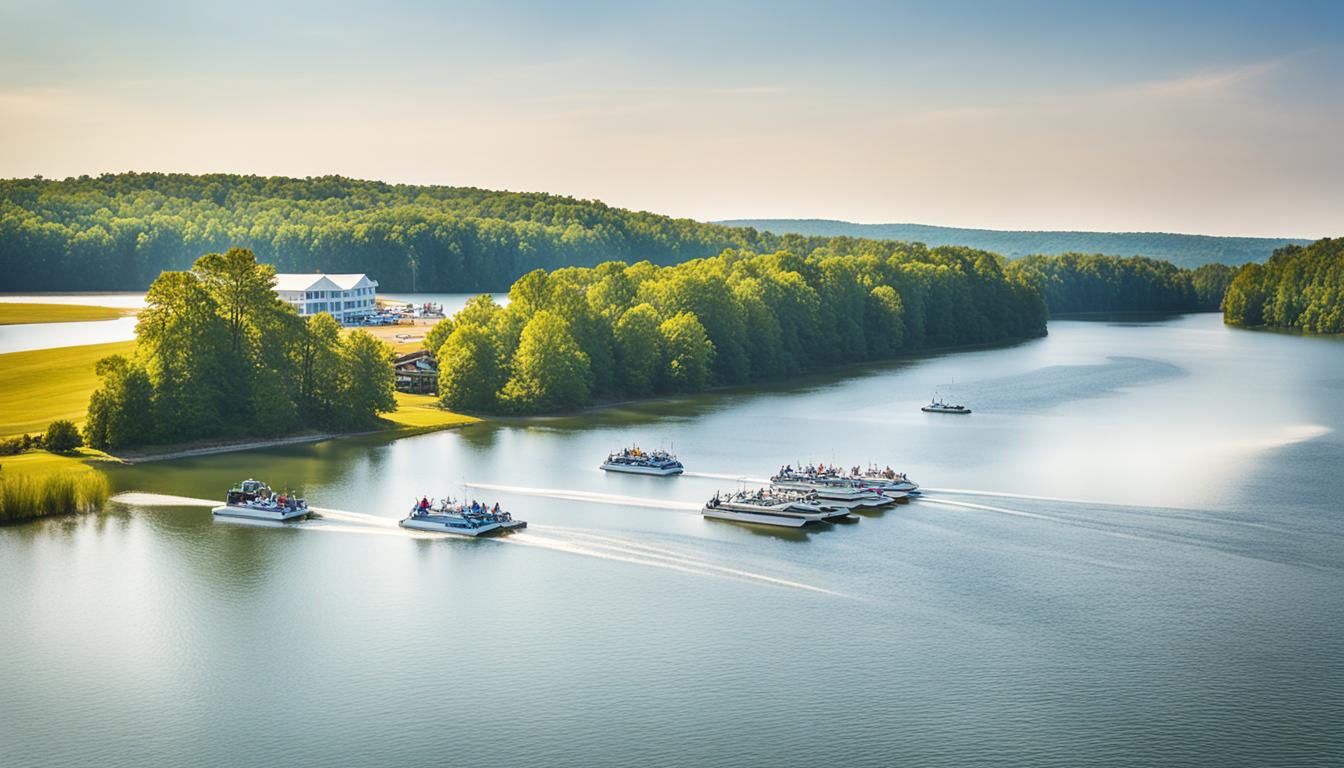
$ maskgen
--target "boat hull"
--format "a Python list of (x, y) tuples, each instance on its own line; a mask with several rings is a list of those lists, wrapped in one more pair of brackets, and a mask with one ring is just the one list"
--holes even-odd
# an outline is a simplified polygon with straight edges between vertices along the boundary
[(823, 520), (810, 518), (785, 516), (720, 509), (706, 509), (702, 510), (702, 515), (706, 518), (780, 527), (800, 528), (810, 524), (823, 524)]
[(968, 414), (972, 413), (971, 409), (942, 409), (925, 406), (920, 409), (927, 413), (954, 414)]
[(259, 520), (280, 521), (286, 521), (305, 517), (309, 514), (309, 509), (281, 510), (266, 510), (226, 505), (212, 509), (212, 514), (219, 516), (235, 517)]
[(611, 464), (604, 464), (600, 467), (605, 471), (644, 475), (665, 476), (678, 475), (684, 472), (684, 467), (666, 467), (662, 468), (654, 467)]
[(424, 520), (412, 518), (407, 518), (399, 521), (400, 526), (408, 529), (458, 535), (472, 538), (490, 535), (504, 529), (500, 523), (483, 523), (476, 527), (457, 527), (447, 523), (430, 520)]

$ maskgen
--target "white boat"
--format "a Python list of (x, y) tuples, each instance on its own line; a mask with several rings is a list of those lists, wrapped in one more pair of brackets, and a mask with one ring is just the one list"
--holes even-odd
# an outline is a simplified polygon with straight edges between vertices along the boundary
[(895, 499), (902, 499), (912, 494), (919, 494), (919, 485), (909, 479), (905, 473), (896, 472), (889, 467), (880, 470), (874, 465), (870, 465), (868, 469), (860, 471), (857, 467), (852, 470), (851, 477), (882, 494)]
[(936, 394), (929, 404), (922, 407), (921, 410), (925, 412), (932, 413), (963, 414), (969, 414), (973, 411), (963, 405), (947, 403)]
[(639, 449), (636, 445), (616, 453), (610, 454), (600, 468), (606, 471), (664, 476), (680, 474), (685, 470), (682, 464), (673, 454), (666, 451), (658, 450), (647, 452)]
[(281, 522), (306, 517), (309, 511), (306, 501), (287, 493), (275, 494), (265, 483), (249, 478), (227, 492), (225, 504), (211, 510), (214, 515)]
[(848, 509), (811, 503), (787, 495), (773, 494), (768, 491), (740, 492), (723, 496), (717, 494), (702, 507), (702, 516), (709, 518), (776, 526), (797, 528), (810, 524), (821, 524), (848, 517)]
[(853, 509), (884, 507), (893, 503), (894, 499), (881, 493), (855, 478), (841, 475), (834, 469), (829, 470), (812, 467), (796, 470), (787, 465), (771, 478), (771, 487), (775, 490), (809, 492), (814, 493), (823, 503), (843, 506)]
[(421, 503), (414, 505), (408, 516), (400, 521), (399, 526), (409, 529), (478, 537), (504, 530), (505, 526), (499, 521), (483, 519), (472, 513), (464, 513), (461, 507), (452, 505), (449, 500), (445, 500), (437, 508)]

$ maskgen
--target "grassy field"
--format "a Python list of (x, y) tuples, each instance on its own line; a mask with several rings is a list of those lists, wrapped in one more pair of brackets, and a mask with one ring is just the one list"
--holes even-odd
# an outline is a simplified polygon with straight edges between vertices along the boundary
[[(131, 355), (135, 344), (130, 341), (12, 353), (0, 355), (0, 437), (18, 434), (42, 432), (52, 420), (65, 418), (82, 425), (89, 398), (99, 382), (93, 370), (97, 359), (114, 354)], [(396, 393), (399, 410), (384, 417), (395, 429), (424, 430), (457, 426), (478, 421), (473, 417), (457, 414), (440, 408), (433, 396)]]
[(93, 368), (97, 360), (112, 354), (130, 355), (134, 351), (135, 341), (100, 344), (0, 354), (0, 437), (24, 433), (42, 432), (50, 422), (59, 419), (70, 419), (78, 425), (83, 423), (89, 399), (99, 382)]
[(478, 418), (452, 412), (439, 407), (437, 397), (430, 395), (416, 395), (399, 392), (395, 394), (399, 410), (383, 416), (384, 420), (392, 422), (400, 428), (421, 431), (459, 426), (479, 422)]
[(134, 310), (110, 307), (57, 304), (31, 303), (0, 303), (0, 325), (36, 323), (71, 322), (111, 320), (134, 313)]

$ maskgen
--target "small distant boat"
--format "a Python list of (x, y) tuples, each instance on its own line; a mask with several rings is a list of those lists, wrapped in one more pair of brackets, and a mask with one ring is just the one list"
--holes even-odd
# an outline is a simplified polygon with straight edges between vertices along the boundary
[(972, 413), (971, 409), (959, 404), (951, 404), (946, 402), (935, 396), (928, 405), (923, 406), (920, 410), (930, 413), (967, 414)]
[(815, 496), (809, 498), (791, 494), (782, 494), (769, 491), (741, 491), (724, 496), (717, 493), (702, 507), (702, 515), (707, 518), (774, 526), (798, 528), (811, 524), (829, 523), (848, 517), (849, 509), (821, 504)]
[(526, 527), (526, 521), (514, 521), (511, 514), (502, 510), (497, 503), (492, 507), (474, 501), (469, 504), (457, 504), (451, 499), (444, 499), (436, 506), (432, 506), (426, 498), (415, 504), (406, 518), (402, 519), (398, 525), (408, 529), (446, 533), (475, 537), (489, 535), (505, 530)]
[(225, 505), (212, 509), (214, 515), (274, 521), (286, 521), (308, 516), (309, 510), (306, 501), (289, 493), (275, 493), (264, 483), (251, 478), (242, 482), (227, 492)]
[(648, 452), (642, 450), (635, 445), (616, 453), (610, 454), (600, 468), (607, 471), (664, 476), (680, 474), (685, 470), (682, 464), (671, 452), (660, 450)]

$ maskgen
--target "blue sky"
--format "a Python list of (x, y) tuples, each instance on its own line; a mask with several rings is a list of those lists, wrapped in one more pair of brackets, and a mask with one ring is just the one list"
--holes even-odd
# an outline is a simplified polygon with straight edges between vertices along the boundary
[(740, 217), (817, 217), (1007, 228), (1183, 231), (1313, 237), (1344, 234), (1344, 3), (1054, 3), (493, 3), (27, 2), (0, 2), (0, 176), (57, 176), (123, 170), (229, 171), (303, 176), (330, 173), (398, 181), (555, 192), (700, 219)]

